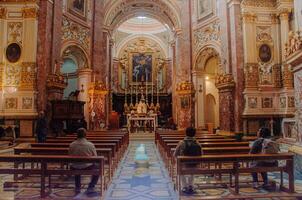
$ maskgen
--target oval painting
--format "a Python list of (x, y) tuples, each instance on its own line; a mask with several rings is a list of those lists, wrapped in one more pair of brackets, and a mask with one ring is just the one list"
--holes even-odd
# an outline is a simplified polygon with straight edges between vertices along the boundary
[(262, 44), (259, 49), (259, 57), (262, 62), (266, 63), (270, 61), (272, 56), (271, 51), (271, 50), (270, 46), (266, 44)]
[(6, 57), (9, 62), (14, 63), (18, 61), (20, 59), (21, 55), (21, 46), (20, 48), (19, 44), (15, 43), (10, 43), (12, 44), (9, 44), (6, 50)]

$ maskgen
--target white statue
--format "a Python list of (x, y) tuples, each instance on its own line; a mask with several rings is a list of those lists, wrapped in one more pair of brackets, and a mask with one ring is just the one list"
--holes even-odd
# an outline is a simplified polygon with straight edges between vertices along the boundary
[(137, 107), (137, 113), (140, 114), (147, 114), (147, 106), (144, 100), (143, 98), (142, 101), (141, 99)]

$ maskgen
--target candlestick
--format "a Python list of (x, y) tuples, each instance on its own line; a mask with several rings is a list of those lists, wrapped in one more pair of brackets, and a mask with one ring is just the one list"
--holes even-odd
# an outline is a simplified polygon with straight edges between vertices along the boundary
[(146, 69), (146, 95), (145, 100), (146, 98), (146, 103), (148, 103), (148, 74)]
[(157, 74), (157, 103), (159, 103), (159, 71)]
[[(127, 80), (126, 74), (125, 76), (125, 102), (127, 105)], [(125, 75), (126, 73), (124, 72)]]
[(154, 97), (153, 99), (154, 93), (153, 89), (154, 91), (153, 79), (153, 72), (151, 78), (152, 79), (151, 82), (151, 103), (154, 103)]

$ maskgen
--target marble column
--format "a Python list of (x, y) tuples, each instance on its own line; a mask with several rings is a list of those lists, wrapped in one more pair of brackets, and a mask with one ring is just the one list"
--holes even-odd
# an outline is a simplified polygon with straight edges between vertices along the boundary
[(39, 5), (38, 18), (38, 38), (37, 61), (37, 78), (37, 88), (38, 92), (37, 101), (37, 107), (38, 111), (46, 109), (47, 100), (47, 96), (46, 83), (48, 73), (51, 71), (51, 60), (52, 42), (52, 38), (50, 33), (52, 33), (53, 17), (53, 2), (49, 0), (40, 1)]
[[(5, 20), (7, 13), (7, 9), (3, 7), (0, 7), (0, 48), (0, 55), (4, 55), (4, 47), (6, 39), (5, 30)], [(5, 56), (0, 56), (0, 91), (1, 96), (0, 101), (0, 107), (1, 113), (3, 109), (4, 111), (4, 101), (2, 88), (3, 82), (4, 63)]]
[(255, 23), (257, 16), (254, 14), (248, 13), (244, 13), (242, 14), (243, 20), (243, 31), (244, 39), (243, 37), (244, 49), (244, 62), (247, 64), (254, 63), (256, 58), (257, 58), (257, 54), (258, 50), (256, 48), (256, 36), (255, 38), (256, 34), (257, 36)]
[(62, 28), (63, 6), (63, 1), (61, 0), (54, 0), (53, 7), (53, 20), (52, 35), (52, 39), (51, 58), (51, 67), (49, 72), (50, 74), (53, 70), (54, 65), (55, 67), (55, 60), (60, 61), (61, 59), (61, 52), (62, 32)]
[[(236, 88), (234, 94), (234, 131), (242, 131), (243, 127), (242, 115), (244, 107), (244, 97), (243, 93), (244, 89), (244, 73), (243, 68), (244, 64), (243, 39), (242, 22), (241, 9), (240, 5), (241, 1), (239, 0), (230, 0), (228, 5), (229, 11), (229, 20), (230, 38), (229, 36), (230, 42), (230, 49), (231, 55), (230, 70), (233, 75), (235, 79), (235, 86)], [(230, 96), (230, 92), (227, 92), (228, 96)], [(224, 108), (221, 105), (220, 108)]]
[(234, 111), (235, 105), (234, 92), (235, 86), (236, 84), (232, 75), (230, 74), (227, 74), (223, 75), (219, 75), (216, 81), (216, 86), (219, 91), (219, 112), (220, 118), (219, 116), (220, 122), (220, 129), (226, 131), (235, 131), (234, 127), (235, 123), (235, 118)]
[[(192, 85), (192, 76), (191, 72), (192, 60), (192, 23), (191, 19), (192, 15), (191, 0), (185, 1), (179, 1), (178, 3), (182, 10), (180, 17), (181, 23), (181, 30), (175, 30), (175, 58), (176, 81), (177, 85), (185, 83)], [(177, 124), (179, 129), (183, 129), (191, 125), (194, 120), (194, 107), (192, 101), (192, 96), (190, 96), (190, 108), (185, 110), (181, 108), (180, 101), (181, 103), (181, 97), (177, 94), (176, 98), (178, 102), (177, 108)]]
[(285, 50), (285, 45), (288, 41), (289, 29), (289, 19), (290, 11), (285, 9), (284, 9), (279, 12), (280, 25), (280, 31), (281, 41), (281, 45), (282, 61), (285, 61), (286, 57), (284, 56), (286, 55)]
[[(101, 84), (103, 88), (104, 86), (103, 90), (108, 89), (109, 83), (108, 84), (109, 76), (110, 66), (109, 58), (110, 54), (109, 43), (109, 30), (104, 25), (104, 1), (94, 0), (93, 7), (93, 13), (94, 11), (92, 29), (93, 34), (92, 39), (94, 41), (92, 45), (92, 66), (94, 73), (95, 81), (99, 84)], [(100, 113), (96, 113), (96, 116), (99, 116), (101, 121), (104, 121), (106, 127), (108, 127), (108, 118), (109, 104), (108, 92), (104, 95), (96, 95), (96, 93), (93, 93), (94, 102), (98, 102), (101, 106), (96, 106), (95, 112), (102, 112)]]

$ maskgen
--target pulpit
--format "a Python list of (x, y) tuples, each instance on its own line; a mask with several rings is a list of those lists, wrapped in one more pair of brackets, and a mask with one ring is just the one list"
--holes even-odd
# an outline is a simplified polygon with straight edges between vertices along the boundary
[(78, 120), (84, 119), (84, 108), (85, 102), (80, 101), (64, 100), (53, 100), (55, 101), (51, 101), (52, 107), (52, 118), (51, 116), (52, 121), (59, 121), (64, 123), (65, 121), (65, 126), (68, 132), (73, 132), (77, 129), (76, 126)]

